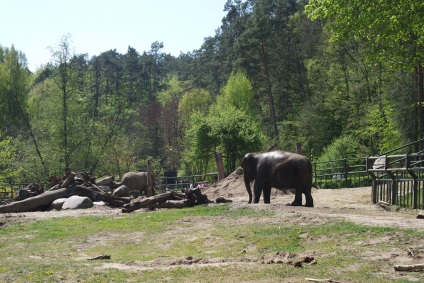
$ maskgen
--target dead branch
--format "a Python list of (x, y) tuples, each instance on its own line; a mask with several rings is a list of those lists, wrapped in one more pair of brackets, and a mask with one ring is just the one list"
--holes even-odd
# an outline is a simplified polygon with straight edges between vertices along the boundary
[(423, 271), (424, 269), (424, 264), (415, 264), (413, 265), (395, 265), (394, 268), (395, 271)]
[(88, 258), (88, 260), (102, 260), (111, 259), (111, 256), (109, 255), (102, 255), (104, 254), (91, 258)]
[(309, 278), (305, 278), (306, 281), (315, 282), (322, 282), (335, 283), (339, 283), (341, 282), (330, 279), (317, 279)]
[(103, 201), (110, 204), (118, 207), (122, 207), (126, 204), (128, 204), (130, 200), (126, 198), (115, 197), (115, 196), (104, 193), (101, 191), (94, 190), (90, 188), (79, 185), (78, 185), (76, 186), (75, 187), (75, 194), (79, 195), (80, 196), (84, 196), (89, 198), (93, 201)]
[(191, 190), (184, 190), (182, 195), (176, 192), (177, 191), (172, 191), (167, 193), (161, 194), (146, 198), (125, 205), (121, 212), (131, 212), (143, 208), (147, 208), (152, 210), (158, 208), (181, 208), (188, 207), (201, 204), (206, 204), (211, 202), (206, 195), (202, 194), (200, 189), (198, 188)]

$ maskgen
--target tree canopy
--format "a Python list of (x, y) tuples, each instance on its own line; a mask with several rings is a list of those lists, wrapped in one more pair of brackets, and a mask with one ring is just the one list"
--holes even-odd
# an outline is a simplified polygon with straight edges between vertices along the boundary
[(65, 35), (52, 50), (52, 59), (34, 73), (28, 71), (24, 51), (0, 46), (0, 146), (3, 150), (0, 160), (0, 178), (5, 182), (45, 181), (49, 175), (59, 175), (66, 166), (100, 176), (112, 174), (118, 177), (131, 170), (145, 170), (146, 160), (154, 161), (156, 174), (175, 169), (180, 174), (202, 174), (215, 171), (214, 152), (222, 153), (227, 173), (235, 170), (246, 152), (263, 151), (273, 144), (286, 151), (294, 151), (298, 143), (302, 143), (302, 152), (314, 161), (330, 158), (376, 154), (423, 137), (424, 129), (423, 45), (424, 5), (421, 1), (368, 1), (304, 0), (228, 0), (223, 7), (226, 13), (215, 35), (206, 38), (198, 49), (175, 57), (163, 52), (164, 44), (159, 40), (152, 43), (150, 50), (142, 51), (129, 46), (125, 54), (110, 49), (91, 57), (86, 54), (75, 54), (70, 35)]

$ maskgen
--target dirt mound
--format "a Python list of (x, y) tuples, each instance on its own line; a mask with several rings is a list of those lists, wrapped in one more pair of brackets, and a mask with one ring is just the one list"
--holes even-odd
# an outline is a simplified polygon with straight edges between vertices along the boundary
[[(248, 194), (244, 182), (243, 173), (243, 169), (240, 167), (234, 171), (234, 172), (224, 179), (212, 185), (208, 188), (202, 191), (207, 195), (210, 200), (213, 200), (219, 197), (230, 198), (228, 199), (237, 198), (245, 198), (246, 202), (248, 199)], [(271, 192), (271, 196), (291, 194), (291, 190), (285, 191), (280, 191), (273, 188)], [(251, 186), (253, 194), (253, 182)]]

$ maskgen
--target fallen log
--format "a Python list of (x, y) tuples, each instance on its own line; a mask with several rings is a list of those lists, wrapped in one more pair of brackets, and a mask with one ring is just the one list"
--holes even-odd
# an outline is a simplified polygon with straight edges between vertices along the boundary
[(157, 204), (157, 208), (182, 208), (194, 206), (195, 204), (196, 203), (191, 200), (168, 200), (164, 202), (162, 202)]
[(176, 191), (172, 191), (167, 193), (157, 195), (127, 204), (123, 206), (122, 212), (127, 213), (132, 212), (138, 209), (147, 208), (152, 210), (158, 208), (181, 208), (190, 207), (195, 205), (206, 204), (211, 202), (206, 195), (202, 194), (200, 188), (189, 190), (184, 190), (182, 194), (177, 193)]
[(181, 199), (176, 192), (173, 191), (171, 192), (157, 195), (150, 197), (124, 205), (122, 212), (127, 213), (143, 208), (153, 208), (157, 207), (158, 203), (164, 202), (168, 200), (170, 200)]
[(306, 281), (315, 282), (320, 282), (335, 283), (339, 283), (341, 282), (330, 279), (319, 279), (309, 278), (305, 278)]
[(394, 268), (395, 271), (423, 271), (424, 269), (424, 264), (415, 264), (413, 265), (395, 265)]
[(118, 207), (122, 207), (130, 202), (130, 199), (126, 198), (115, 197), (115, 196), (107, 194), (101, 191), (96, 189), (94, 190), (90, 188), (79, 185), (78, 185), (76, 186), (75, 187), (75, 194), (79, 195), (80, 196), (84, 196), (89, 198), (93, 201), (103, 201), (114, 206)]
[(74, 194), (74, 187), (69, 187), (67, 188), (63, 188), (52, 191), (47, 191), (39, 195), (32, 197), (28, 198), (24, 200), (14, 202), (1, 206), (0, 207), (0, 213), (11, 213), (28, 212), (35, 211), (47, 206), (56, 199), (69, 197)]
[(109, 255), (103, 255), (102, 253), (102, 255), (90, 258), (87, 259), (90, 260), (104, 260), (111, 259), (111, 256)]

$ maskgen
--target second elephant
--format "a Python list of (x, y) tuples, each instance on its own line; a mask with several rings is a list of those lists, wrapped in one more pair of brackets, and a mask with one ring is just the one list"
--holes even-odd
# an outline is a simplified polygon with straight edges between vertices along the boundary
[[(147, 176), (147, 172), (129, 172), (125, 174), (124, 175), (121, 180), (121, 184), (126, 186), (128, 187), (130, 191), (139, 191), (142, 195), (143, 191), (146, 196), (149, 196), (148, 187)], [(155, 179), (153, 174), (151, 174), (150, 187), (151, 185), (151, 195), (155, 195)]]

